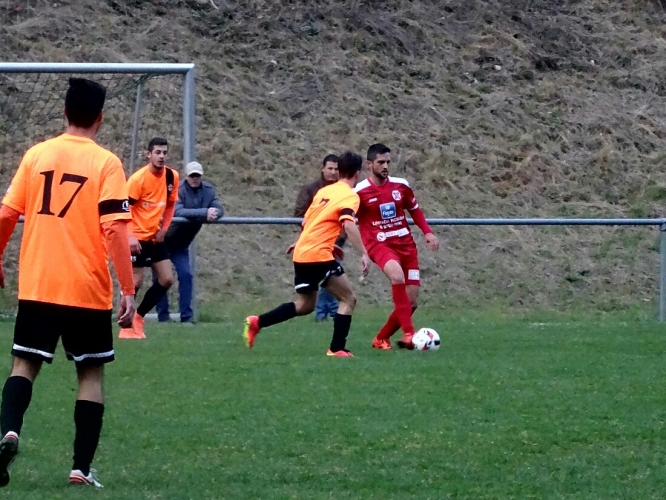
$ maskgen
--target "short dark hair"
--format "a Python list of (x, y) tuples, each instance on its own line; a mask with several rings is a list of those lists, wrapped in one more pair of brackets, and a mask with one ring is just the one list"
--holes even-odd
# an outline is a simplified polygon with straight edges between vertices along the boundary
[(378, 155), (386, 154), (391, 152), (390, 148), (381, 143), (377, 143), (372, 145), (368, 148), (367, 155), (367, 161), (374, 161)]
[(338, 169), (340, 178), (345, 179), (351, 179), (356, 173), (361, 171), (363, 162), (362, 157), (352, 152), (347, 151), (340, 156), (338, 160)]
[(72, 125), (83, 128), (90, 128), (98, 118), (103, 109), (106, 95), (106, 89), (99, 83), (86, 79), (73, 77), (69, 79), (69, 87), (66, 93), (65, 100), (65, 111), (68, 122)]
[(166, 139), (159, 137), (153, 137), (148, 144), (148, 151), (152, 152), (153, 148), (156, 146), (168, 146), (168, 143)]
[(324, 159), (322, 163), (322, 166), (324, 166), (329, 162), (338, 163), (339, 159), (338, 156), (337, 156), (333, 154), (328, 154)]

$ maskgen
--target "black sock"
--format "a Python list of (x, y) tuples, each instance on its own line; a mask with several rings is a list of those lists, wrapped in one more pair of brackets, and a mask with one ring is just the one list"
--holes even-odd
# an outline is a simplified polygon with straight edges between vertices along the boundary
[(283, 304), (272, 310), (259, 316), (259, 327), (264, 328), (289, 320), (296, 316), (296, 307), (294, 302), (283, 303)]
[(77, 400), (75, 405), (74, 418), (76, 431), (74, 445), (73, 469), (81, 471), (84, 475), (88, 475), (98, 444), (102, 427), (104, 409), (104, 405), (100, 403), (84, 400)]
[(136, 311), (139, 315), (143, 317), (154, 307), (155, 307), (159, 300), (167, 293), (168, 289), (156, 282), (147, 290), (141, 303), (138, 307)]
[(0, 416), (0, 424), (2, 436), (11, 431), (20, 434), (23, 422), (23, 418), (31, 400), (33, 384), (29, 379), (21, 376), (12, 376), (7, 379), (3, 389)]
[(330, 346), (330, 351), (335, 352), (345, 349), (347, 337), (350, 329), (352, 319), (352, 315), (343, 315), (339, 313), (334, 316), (334, 328), (333, 337)]
[(412, 315), (414, 314), (418, 307), (419, 306), (412, 306)]

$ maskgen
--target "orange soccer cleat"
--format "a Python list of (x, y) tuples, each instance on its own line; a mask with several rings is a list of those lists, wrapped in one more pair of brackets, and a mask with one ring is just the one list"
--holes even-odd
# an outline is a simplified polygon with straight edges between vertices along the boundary
[(401, 339), (397, 341), (398, 347), (402, 349), (412, 350), (414, 349), (414, 345), (412, 340), (413, 336), (413, 334), (404, 334), (402, 338)]
[(248, 316), (245, 321), (245, 326), (243, 334), (246, 344), (248, 348), (252, 348), (254, 344), (256, 337), (260, 330), (259, 323), (259, 316)]
[(379, 350), (393, 350), (392, 345), (389, 339), (380, 339), (376, 337), (375, 337), (372, 342), (372, 347)]
[(332, 357), (346, 357), (344, 358), (354, 357), (352, 353), (349, 351), (345, 349), (337, 351), (332, 351), (329, 349), (326, 354), (327, 356)]

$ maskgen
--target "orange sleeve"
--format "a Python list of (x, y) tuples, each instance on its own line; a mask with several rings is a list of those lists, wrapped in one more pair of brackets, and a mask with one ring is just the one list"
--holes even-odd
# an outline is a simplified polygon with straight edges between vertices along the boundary
[(102, 227), (106, 241), (106, 245), (114, 267), (123, 295), (135, 295), (135, 290), (133, 280), (133, 274), (130, 250), (127, 243), (128, 237), (127, 220), (112, 220), (102, 223)]
[(21, 214), (25, 214), (28, 190), (27, 182), (28, 166), (30, 164), (32, 155), (30, 149), (24, 157), (15, 174), (2, 202), (5, 205), (17, 211)]
[(179, 197), (178, 193), (180, 184), (180, 180), (178, 171), (176, 169), (172, 169), (172, 170), (174, 174), (174, 188), (170, 194), (169, 199), (169, 201), (173, 202), (175, 204)]
[(162, 229), (164, 230), (168, 229), (168, 228), (171, 223), (174, 216), (175, 208), (175, 202), (169, 201), (166, 206), (165, 210), (163, 214)]
[(105, 170), (101, 182), (98, 204), (99, 216), (102, 223), (112, 220), (125, 219), (130, 219), (129, 205), (125, 175), (120, 161), (117, 157), (113, 157), (113, 159), (105, 165)]
[(137, 174), (138, 170), (128, 178), (126, 186), (130, 204), (132, 204), (139, 200), (141, 196), (141, 189), (139, 176)]
[(4, 204), (0, 209), (0, 259), (3, 254), (10, 239), (14, 229), (19, 219), (20, 213), (14, 209)]

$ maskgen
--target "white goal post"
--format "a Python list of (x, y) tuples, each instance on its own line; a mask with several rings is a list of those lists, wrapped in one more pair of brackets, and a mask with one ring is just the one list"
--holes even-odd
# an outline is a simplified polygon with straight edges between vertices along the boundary
[[(60, 134), (66, 129), (63, 113), (65, 95), (70, 77), (82, 77), (97, 81), (107, 88), (103, 123), (97, 138), (98, 143), (114, 152), (122, 161), (128, 175), (138, 168), (145, 159), (145, 150), (150, 137), (165, 137), (169, 142), (171, 159), (169, 164), (178, 169), (196, 159), (195, 146), (195, 64), (149, 63), (56, 63), (0, 62), (0, 191), (6, 189), (25, 151), (36, 143)], [(192, 271), (194, 271), (196, 249), (192, 248), (191, 257)]]

